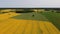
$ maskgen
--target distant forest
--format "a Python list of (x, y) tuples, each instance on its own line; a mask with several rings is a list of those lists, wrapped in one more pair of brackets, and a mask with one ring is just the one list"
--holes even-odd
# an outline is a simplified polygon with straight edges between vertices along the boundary
[(60, 10), (60, 8), (0, 8), (0, 10), (5, 9), (41, 9), (52, 10)]

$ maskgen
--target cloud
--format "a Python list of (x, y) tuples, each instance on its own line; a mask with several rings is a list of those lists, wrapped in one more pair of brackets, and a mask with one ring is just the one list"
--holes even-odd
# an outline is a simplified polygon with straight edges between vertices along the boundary
[(24, 8), (29, 8), (27, 7), (32, 8), (37, 7), (40, 8), (48, 7), (46, 8), (50, 7), (50, 8), (54, 7), (58, 7), (59, 9), (60, 5), (60, 1), (59, 3), (60, 0), (0, 0), (0, 8), (5, 8), (3, 7), (7, 8), (11, 8), (13, 7), (17, 8), (15, 7), (21, 8), (19, 7)]

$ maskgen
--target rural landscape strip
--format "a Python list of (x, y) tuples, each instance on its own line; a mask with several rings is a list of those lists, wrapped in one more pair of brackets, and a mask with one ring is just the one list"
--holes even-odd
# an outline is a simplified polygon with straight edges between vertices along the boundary
[[(11, 14), (12, 17), (11, 18), (9, 16), (5, 16), (11, 19), (9, 19), (3, 22), (5, 22), (0, 24), (1, 28), (2, 28), (1, 24), (4, 24), (3, 26), (4, 28), (0, 30), (1, 31), (1, 34), (3, 34), (3, 33), (7, 33), (8, 30), (9, 34), (11, 33), (12, 34), (15, 32), (15, 34), (27, 34), (26, 30), (25, 29), (26, 29), (29, 23), (31, 26), (30, 26), (32, 29), (31, 29), (31, 34), (34, 34), (34, 33), (37, 34), (37, 33), (40, 34), (39, 32), (41, 32), (42, 31), (43, 33), (49, 34), (49, 32), (50, 32), (54, 30), (55, 31), (54, 29), (53, 30), (46, 30), (51, 28), (51, 24), (50, 23), (52, 22), (49, 22), (49, 19), (47, 19), (48, 18), (43, 15), (43, 14), (38, 14), (38, 13), (37, 14), (36, 13), (30, 13), (29, 14), (28, 13), (27, 14), (26, 13), (21, 15), (17, 15), (15, 14), (13, 15)], [(14, 29), (16, 29), (15, 26), (17, 27), (17, 30), (16, 31), (14, 31)], [(17, 18), (16, 16), (18, 16), (20, 18), (16, 19)], [(32, 14), (34, 14), (34, 17), (32, 17)], [(4, 27), (4, 25), (6, 25), (6, 27)], [(19, 28), (17, 26), (21, 26)], [(29, 33), (30, 31), (27, 30)], [(51, 34), (54, 33), (53, 31)], [(18, 24), (21, 24), (21, 25), (18, 25)], [(14, 15), (16, 15), (16, 16), (14, 16)], [(15, 19), (14, 17), (16, 17)], [(7, 24), (6, 22), (8, 22)], [(6, 24), (3, 23), (6, 23)], [(8, 24), (11, 23), (11, 24)], [(39, 24), (41, 24), (39, 25)], [(10, 25), (8, 26), (8, 25)], [(36, 28), (36, 27), (38, 27)], [(11, 29), (13, 29), (11, 30)], [(38, 29), (40, 29), (38, 30)], [(40, 31), (38, 32), (38, 31)], [(21, 16), (22, 16), (22, 17)], [(21, 18), (20, 17), (21, 17)], [(44, 25), (45, 24), (45, 25)], [(49, 24), (50, 24), (50, 25)], [(49, 25), (49, 26), (48, 25)], [(2, 31), (1, 30), (2, 30)], [(12, 30), (13, 30), (13, 31)], [(6, 31), (6, 32), (5, 31)], [(14, 32), (13, 31), (14, 31)]]

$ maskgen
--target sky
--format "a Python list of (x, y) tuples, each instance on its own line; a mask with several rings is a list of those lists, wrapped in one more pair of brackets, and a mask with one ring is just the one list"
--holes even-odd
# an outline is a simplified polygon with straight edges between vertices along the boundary
[(60, 8), (60, 0), (0, 0), (0, 8)]

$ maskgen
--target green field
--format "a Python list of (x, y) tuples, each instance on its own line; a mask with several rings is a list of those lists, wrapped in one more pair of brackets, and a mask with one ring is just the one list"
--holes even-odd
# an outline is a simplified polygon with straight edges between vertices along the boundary
[[(17, 19), (29, 20), (34, 20), (45, 21), (47, 20), (45, 17), (38, 13), (33, 12), (31, 13), (19, 13), (22, 14), (17, 16), (11, 17)], [(35, 16), (32, 16), (33, 15)]]
[[(39, 13), (31, 12), (33, 13), (20, 13), (22, 14), (14, 17), (11, 17), (17, 19), (30, 20), (35, 20), (44, 21), (48, 21), (52, 22), (60, 31), (60, 13), (49, 12), (45, 12)], [(33, 15), (35, 16), (32, 16)]]
[(60, 13), (48, 12), (43, 12), (45, 13), (40, 13), (44, 16), (50, 21), (60, 30)]

